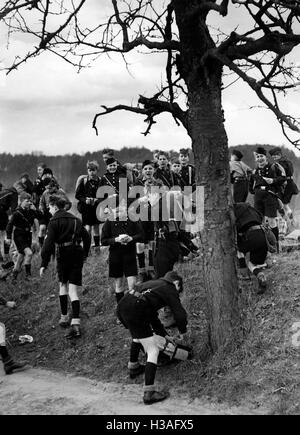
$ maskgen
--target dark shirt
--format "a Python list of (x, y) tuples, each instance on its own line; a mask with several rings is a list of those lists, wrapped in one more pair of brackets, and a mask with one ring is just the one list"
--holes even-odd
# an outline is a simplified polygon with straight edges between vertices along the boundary
[[(279, 166), (275, 163), (276, 164), (267, 163), (267, 165), (262, 168), (257, 167), (254, 171), (250, 178), (249, 189), (250, 193), (254, 193), (257, 188), (265, 187), (269, 191), (276, 193), (281, 193), (281, 187), (286, 180), (286, 177), (282, 175), (282, 172)], [(269, 184), (261, 177), (272, 178), (274, 183)]]
[(37, 207), (39, 206), (39, 202), (42, 195), (45, 190), (45, 186), (43, 181), (41, 177), (37, 177), (33, 185), (33, 193), (34, 203)]
[(178, 292), (174, 284), (166, 279), (162, 277), (161, 279), (149, 281), (136, 286), (135, 290), (139, 292), (143, 293), (143, 299), (152, 307), (154, 311), (157, 311), (163, 307), (168, 306), (170, 307), (173, 313), (178, 329), (180, 333), (185, 333), (187, 329), (187, 314), (181, 303)]
[(88, 176), (84, 176), (80, 181), (76, 190), (75, 194), (75, 198), (81, 202), (86, 202), (86, 198), (96, 198), (97, 191), (100, 185), (101, 180), (98, 176), (96, 179), (89, 178)]
[(192, 186), (194, 191), (196, 186), (195, 175), (195, 167), (189, 164), (185, 166), (182, 166), (180, 172), (180, 176), (183, 182), (183, 185), (186, 186)]
[(292, 162), (285, 157), (283, 155), (280, 160), (277, 162), (284, 168), (286, 175), (286, 177), (292, 177), (294, 172), (294, 170)]
[(247, 203), (235, 203), (233, 206), (236, 220), (236, 224), (237, 232), (240, 233), (246, 232), (251, 226), (257, 225), (261, 225), (263, 221), (263, 217), (260, 212), (259, 212), (253, 207)]
[(18, 195), (17, 190), (13, 187), (11, 188), (5, 189), (0, 192), (0, 210), (6, 212), (10, 211), (14, 211), (17, 207), (18, 203)]
[(65, 210), (58, 210), (50, 220), (48, 227), (46, 236), (41, 253), (42, 261), (41, 267), (47, 267), (54, 249), (55, 244), (59, 245), (64, 243), (73, 242), (78, 244), (83, 242), (84, 255), (87, 257), (89, 252), (91, 240), (89, 234), (82, 224), (81, 220)]
[[(135, 248), (135, 244), (138, 242), (143, 242), (144, 236), (143, 229), (140, 222), (134, 222), (129, 220), (123, 221), (115, 220), (117, 221), (111, 221), (107, 220), (104, 224), (102, 229), (101, 236), (101, 244), (105, 246), (110, 246), (110, 250), (120, 249), (121, 248), (125, 250), (131, 249)], [(132, 237), (134, 239), (126, 245), (123, 245), (115, 241), (115, 238), (122, 234), (126, 234)]]
[(6, 228), (6, 232), (8, 240), (9, 239), (11, 239), (13, 228), (26, 232), (30, 232), (32, 227), (34, 223), (34, 219), (36, 219), (40, 218), (41, 213), (39, 211), (30, 209), (24, 209), (20, 207), (18, 207), (13, 213), (9, 222)]
[[(112, 188), (113, 189), (111, 193), (109, 194), (119, 194), (119, 188), (120, 190), (119, 181), (121, 178), (126, 179), (126, 176), (125, 178), (122, 172), (121, 174), (118, 170), (114, 173), (112, 173), (106, 172), (101, 178), (99, 186), (108, 186)], [(102, 200), (108, 197), (108, 193), (106, 194), (102, 194), (98, 197)]]
[(176, 179), (175, 174), (168, 169), (165, 169), (157, 168), (154, 174), (154, 178), (159, 179), (162, 181), (163, 185), (168, 186), (166, 187), (170, 188), (176, 185)]

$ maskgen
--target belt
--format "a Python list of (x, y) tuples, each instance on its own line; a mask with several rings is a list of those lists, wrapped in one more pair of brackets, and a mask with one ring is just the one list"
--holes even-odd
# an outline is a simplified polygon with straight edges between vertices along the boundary
[(258, 186), (253, 189), (255, 190), (261, 190), (268, 191), (267, 186)]
[(243, 181), (247, 180), (247, 178), (245, 177), (234, 177), (234, 182)]
[(31, 232), (31, 230), (32, 229), (28, 228), (15, 227), (16, 230), (27, 232)]
[(247, 232), (251, 231), (263, 229), (261, 227), (261, 225), (253, 225), (255, 226), (251, 226), (247, 231)]
[(66, 242), (61, 244), (57, 244), (57, 245), (59, 248), (71, 246), (80, 246), (80, 243), (79, 242), (75, 242), (75, 243), (71, 241), (70, 242)]
[(144, 295), (144, 294), (133, 290), (129, 292), (129, 294), (139, 299), (141, 299), (145, 300)]

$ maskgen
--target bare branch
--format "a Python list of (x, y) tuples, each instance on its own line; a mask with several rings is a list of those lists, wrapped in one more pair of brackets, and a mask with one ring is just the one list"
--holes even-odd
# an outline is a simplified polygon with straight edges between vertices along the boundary
[[(294, 118), (289, 115), (284, 114), (279, 108), (276, 98), (274, 104), (263, 94), (261, 84), (251, 77), (246, 74), (240, 69), (227, 57), (219, 53), (215, 49), (214, 55), (217, 59), (233, 71), (240, 77), (252, 88), (259, 98), (275, 115), (280, 122), (285, 124), (293, 131), (300, 133), (300, 124)], [(273, 98), (275, 95), (273, 91)]]
[(138, 114), (147, 115), (145, 120), (148, 124), (147, 130), (141, 134), (145, 135), (145, 136), (149, 134), (152, 126), (156, 121), (153, 119), (158, 115), (165, 112), (170, 113), (176, 121), (177, 125), (179, 125), (178, 119), (186, 128), (186, 113), (180, 108), (178, 104), (172, 104), (153, 98), (148, 98), (140, 95), (138, 102), (145, 107), (137, 107), (125, 105), (117, 105), (113, 107), (100, 106), (105, 110), (96, 114), (93, 121), (93, 126), (98, 136), (97, 121), (99, 117), (113, 112), (123, 110), (133, 112)]

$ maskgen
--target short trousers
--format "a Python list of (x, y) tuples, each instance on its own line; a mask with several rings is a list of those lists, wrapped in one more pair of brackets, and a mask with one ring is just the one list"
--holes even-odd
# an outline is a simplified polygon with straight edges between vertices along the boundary
[(82, 223), (84, 226), (87, 225), (91, 226), (96, 225), (97, 225), (101, 222), (97, 219), (96, 212), (97, 206), (90, 206), (83, 204), (82, 203), (81, 209)]
[(254, 201), (254, 205), (255, 209), (259, 211), (262, 215), (266, 217), (273, 218), (277, 217), (277, 211), (279, 207), (279, 205), (277, 197), (270, 193), (265, 190), (258, 190), (258, 188), (255, 192)]
[(23, 255), (25, 254), (24, 250), (27, 248), (31, 249), (32, 241), (32, 233), (28, 231), (29, 232), (23, 232), (19, 230), (15, 229), (13, 239), (16, 246), (18, 252)]
[(57, 253), (57, 271), (59, 282), (64, 284), (68, 283), (79, 286), (82, 286), (82, 279), (83, 257), (83, 248), (80, 246), (67, 246), (69, 247), (58, 248)]
[(151, 316), (156, 314), (152, 312), (151, 308), (147, 302), (130, 294), (127, 294), (119, 301), (117, 309), (117, 314), (119, 319), (126, 328), (130, 331), (132, 338), (140, 339), (149, 337), (153, 336), (153, 333), (151, 325)]
[(6, 211), (2, 210), (0, 210), (0, 231), (5, 231), (6, 229), (6, 227), (8, 223), (8, 216)]
[(265, 263), (267, 255), (268, 249), (266, 241), (266, 237), (264, 231), (260, 229), (256, 229), (258, 230), (247, 231), (246, 235), (238, 240), (238, 250), (245, 254), (248, 252), (250, 253), (250, 260), (252, 264), (257, 265)]
[(135, 245), (129, 249), (126, 249), (126, 247), (121, 247), (114, 249), (110, 249), (109, 256), (109, 277), (114, 278), (120, 278), (124, 276), (127, 277), (132, 276), (136, 276), (138, 273), (137, 266), (136, 253), (136, 249)]

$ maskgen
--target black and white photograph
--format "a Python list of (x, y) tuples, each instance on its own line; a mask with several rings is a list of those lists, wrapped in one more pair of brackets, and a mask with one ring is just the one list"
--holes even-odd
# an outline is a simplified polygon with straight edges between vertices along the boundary
[(0, 0), (0, 415), (99, 415), (99, 431), (112, 432), (200, 432), (204, 415), (300, 415), (300, 0)]

